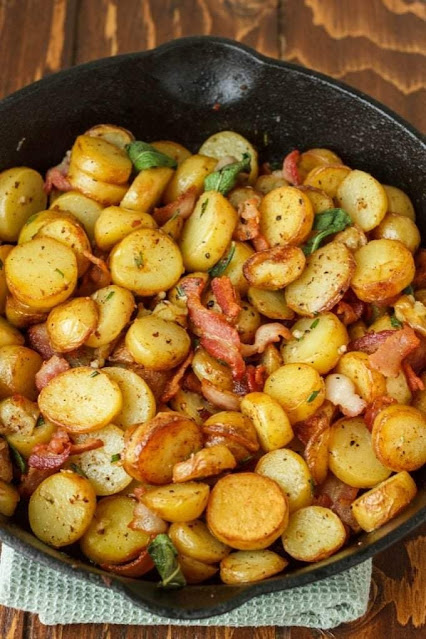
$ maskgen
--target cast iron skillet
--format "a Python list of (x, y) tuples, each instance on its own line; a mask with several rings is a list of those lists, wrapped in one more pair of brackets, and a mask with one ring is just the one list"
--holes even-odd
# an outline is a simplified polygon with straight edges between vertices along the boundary
[[(16, 165), (27, 165), (43, 171), (60, 160), (77, 135), (96, 123), (107, 122), (127, 126), (140, 140), (168, 139), (178, 140), (195, 151), (206, 136), (224, 129), (233, 129), (248, 137), (267, 159), (280, 159), (292, 148), (329, 147), (342, 156), (347, 164), (370, 172), (383, 182), (400, 187), (409, 194), (415, 206), (421, 231), (426, 237), (426, 147), (424, 138), (398, 116), (366, 96), (320, 74), (263, 56), (233, 41), (212, 37), (194, 37), (176, 40), (149, 51), (100, 60), (50, 76), (0, 101), (0, 170)], [(408, 509), (377, 532), (363, 535), (351, 545), (332, 557), (317, 564), (304, 566), (254, 585), (230, 586), (215, 584), (188, 587), (178, 591), (161, 591), (153, 582), (120, 578), (109, 575), (112, 587), (153, 613), (177, 619), (196, 619), (224, 613), (257, 595), (297, 587), (333, 575), (369, 558), (401, 539), (426, 519), (425, 469), (417, 474), (418, 494)], [(0, 522), (0, 537), (4, 542), (26, 555), (68, 575), (75, 575), (103, 586), (106, 573), (46, 546), (18, 524), (2, 518)], [(219, 111), (211, 108), (217, 103), (221, 105)]]

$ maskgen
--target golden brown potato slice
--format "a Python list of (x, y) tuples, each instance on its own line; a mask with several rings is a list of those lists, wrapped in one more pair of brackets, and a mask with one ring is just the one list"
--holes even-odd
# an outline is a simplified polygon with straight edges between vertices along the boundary
[(92, 299), (85, 297), (80, 297), (66, 302), (54, 308), (50, 313), (48, 317), (46, 326), (50, 342), (54, 350), (60, 352), (66, 352), (74, 350), (83, 345), (96, 328), (98, 323), (98, 310), (96, 304)]
[(190, 458), (174, 465), (173, 470), (173, 482), (184, 482), (208, 477), (217, 475), (226, 470), (232, 470), (237, 464), (235, 458), (230, 451), (225, 445), (216, 445), (208, 448), (204, 448), (191, 456)]
[(278, 449), (283, 447), (293, 439), (294, 435), (290, 422), (285, 412), (279, 403), (267, 394), (262, 392), (253, 392), (244, 396), (241, 402), (241, 412), (250, 419), (256, 430), (259, 441), (262, 448), (266, 452)]
[(286, 498), (276, 482), (268, 478), (255, 473), (238, 473), (225, 476), (217, 482), (211, 493), (207, 509), (207, 523), (214, 536), (224, 543), (238, 550), (254, 550), (267, 548), (272, 543), (282, 534), (288, 524), (288, 506)]
[(56, 240), (72, 249), (77, 259), (78, 277), (82, 276), (88, 268), (90, 263), (87, 255), (91, 253), (91, 249), (90, 242), (84, 230), (77, 219), (72, 219), (70, 215), (66, 218), (64, 213), (63, 215), (57, 215), (56, 219), (46, 222), (37, 233), (34, 237), (39, 238), (49, 237)]
[(18, 328), (25, 328), (34, 324), (39, 324), (43, 322), (47, 319), (47, 312), (43, 311), (38, 311), (24, 304), (11, 295), (8, 295), (6, 299), (6, 306), (5, 311), (6, 317), (9, 323)]
[(156, 487), (150, 487), (140, 498), (143, 503), (163, 519), (170, 522), (189, 522), (198, 518), (202, 515), (208, 501), (210, 490), (209, 486), (205, 483), (189, 481), (181, 484), (172, 484)]
[(350, 251), (344, 244), (337, 242), (332, 242), (317, 250), (307, 259), (306, 266), (301, 276), (295, 281), (288, 285), (285, 291), (285, 298), (288, 306), (301, 315), (312, 317), (318, 313), (328, 311), (339, 302), (351, 283), (351, 279), (355, 271), (355, 261)]
[(244, 276), (251, 286), (272, 290), (282, 289), (300, 276), (304, 268), (306, 259), (301, 249), (293, 246), (278, 246), (271, 249), (260, 251), (256, 253), (246, 261), (243, 267)]
[(85, 134), (77, 137), (73, 146), (70, 159), (71, 165), (76, 167), (94, 179), (98, 180), (111, 184), (125, 184), (129, 178), (132, 170), (132, 164), (126, 152), (122, 149), (108, 141), (103, 137), (97, 137)]
[(256, 466), (256, 472), (273, 480), (278, 484), (287, 498), (290, 513), (295, 511), (312, 503), (313, 495), (312, 478), (305, 460), (297, 453), (292, 450), (286, 449), (280, 449), (269, 452), (261, 457)]
[(261, 318), (256, 308), (247, 302), (243, 301), (241, 304), (241, 310), (239, 314), (235, 325), (242, 343), (253, 343), (255, 340), (255, 335), (257, 330), (261, 324)]
[(297, 245), (305, 241), (311, 230), (314, 218), (314, 212), (309, 196), (294, 187), (280, 187), (267, 194), (263, 199), (260, 205), (260, 226), (261, 232), (272, 247), (276, 246)]
[(87, 367), (77, 367), (64, 372), (55, 377), (44, 387), (39, 396), (38, 401), (41, 412), (49, 420), (75, 434), (84, 433), (100, 429), (110, 423), (120, 411), (122, 406), (122, 394), (116, 382), (103, 372)]
[(410, 503), (417, 493), (417, 488), (413, 479), (406, 471), (402, 471), (377, 485), (372, 489), (358, 497), (351, 505), (352, 512), (356, 520), (363, 530), (370, 532), (377, 529), (396, 516)]
[(393, 186), (386, 185), (382, 185), (386, 193), (388, 201), (388, 206), (387, 210), (389, 213), (393, 213), (405, 216), (414, 221), (415, 221), (415, 211), (412, 203), (409, 197), (401, 190)]
[(400, 241), (388, 239), (371, 240), (367, 245), (360, 248), (355, 254), (356, 267), (352, 281), (352, 286), (357, 296), (365, 302), (375, 302), (395, 296), (411, 283), (415, 274), (415, 264), (411, 253)]
[(38, 393), (35, 384), (35, 376), (42, 364), (42, 359), (40, 355), (34, 351), (23, 346), (8, 345), (0, 348), (0, 398), (4, 398), (14, 394), (23, 395), (28, 399), (35, 400)]
[(178, 554), (178, 561), (183, 574), (188, 584), (198, 584), (212, 577), (218, 572), (218, 568), (214, 565), (204, 563), (182, 554)]
[(280, 572), (288, 565), (288, 561), (280, 556), (276, 553), (269, 550), (255, 550), (253, 551), (238, 551), (230, 554), (221, 561), (220, 568), (220, 576), (222, 581), (227, 584), (237, 584), (254, 582), (263, 580)]
[(29, 523), (34, 534), (45, 543), (57, 548), (65, 546), (73, 543), (83, 536), (89, 526), (96, 509), (96, 496), (93, 488), (89, 480), (72, 471), (62, 471), (49, 477), (42, 482), (31, 496), (28, 507)]
[(210, 564), (218, 562), (230, 553), (230, 547), (221, 542), (213, 536), (203, 521), (195, 520), (184, 523), (172, 523), (169, 530), (169, 535), (178, 552), (192, 558), (205, 563)]
[(172, 158), (176, 161), (178, 165), (188, 158), (192, 155), (188, 149), (182, 145), (174, 141), (166, 140), (161, 140), (150, 143), (150, 144), (159, 151)]
[(9, 446), (6, 440), (0, 437), (0, 480), (7, 483), (11, 482), (13, 478), (13, 468), (10, 456)]
[(298, 186), (298, 189), (306, 194), (310, 200), (315, 214), (334, 208), (334, 204), (333, 199), (322, 190), (311, 186)]
[(168, 370), (180, 364), (187, 356), (191, 346), (190, 338), (186, 330), (174, 322), (162, 319), (153, 314), (134, 320), (127, 333), (125, 340), (126, 346), (136, 362), (152, 370)]
[(140, 171), (134, 180), (122, 199), (121, 204), (124, 208), (144, 212), (149, 212), (153, 207), (157, 205), (174, 173), (173, 169), (166, 167), (155, 167)]
[(57, 426), (51, 422), (43, 419), (44, 424), (39, 421), (37, 426), (30, 432), (18, 432), (7, 435), (7, 440), (26, 460), (31, 454), (35, 446), (39, 444), (45, 444), (49, 443), (54, 433), (57, 429)]
[(247, 461), (248, 458), (259, 449), (259, 445), (255, 427), (249, 418), (236, 411), (222, 411), (216, 413), (207, 419), (203, 426), (203, 431), (208, 437), (206, 445), (210, 447), (219, 444), (223, 444), (227, 447), (238, 462)]
[(58, 304), (66, 300), (73, 292), (77, 282), (77, 262), (75, 254), (72, 249), (54, 239), (45, 237), (40, 237), (15, 247), (7, 256), (5, 265), (7, 286), (12, 294), (22, 303), (40, 311), (49, 310)]
[(403, 244), (414, 254), (419, 247), (421, 240), (420, 232), (413, 220), (406, 216), (393, 213), (387, 213), (381, 223), (373, 230), (372, 237), (374, 239), (385, 239), (398, 240)]
[(68, 212), (74, 215), (83, 226), (90, 240), (93, 241), (94, 235), (95, 224), (102, 211), (102, 206), (97, 202), (76, 191), (69, 191), (59, 195), (50, 206), (51, 210), (63, 212)]
[(103, 181), (95, 179), (83, 171), (79, 169), (74, 165), (71, 164), (67, 177), (74, 190), (81, 192), (85, 196), (94, 200), (105, 206), (118, 205), (126, 195), (128, 184), (113, 184)]
[(92, 127), (85, 132), (84, 136), (91, 136), (97, 138), (101, 138), (112, 144), (113, 144), (121, 149), (124, 149), (126, 145), (134, 141), (134, 136), (130, 131), (122, 127), (110, 124), (100, 124)]
[(339, 156), (329, 149), (325, 148), (312, 148), (302, 153), (298, 165), (298, 171), (302, 178), (305, 179), (309, 172), (316, 167), (328, 165), (338, 165), (343, 163)]
[(217, 163), (216, 159), (199, 154), (195, 154), (185, 159), (178, 167), (174, 174), (168, 182), (167, 188), (165, 190), (164, 199), (167, 204), (174, 201), (180, 196), (191, 188), (196, 188), (197, 196), (201, 195), (204, 189), (204, 181), (207, 176), (214, 171)]
[(0, 246), (0, 309), (0, 313), (4, 315), (6, 304), (6, 300), (8, 293), (4, 264), (7, 256), (13, 248), (13, 245), (3, 244), (5, 245)]
[(15, 510), (20, 499), (19, 493), (16, 487), (0, 479), (0, 514), (5, 516), (10, 517), (14, 514)]
[(266, 380), (263, 391), (278, 401), (285, 411), (292, 425), (298, 422), (306, 419), (315, 413), (321, 406), (325, 398), (325, 387), (324, 382), (317, 370), (312, 366), (303, 363), (297, 364), (293, 363), (282, 366), (269, 376)]
[(311, 170), (304, 181), (304, 185), (313, 187), (323, 190), (330, 198), (335, 198), (339, 187), (343, 180), (351, 173), (351, 169), (343, 165), (339, 164), (337, 165), (332, 165), (318, 166)]
[(352, 351), (342, 355), (337, 365), (336, 372), (346, 376), (352, 381), (355, 386), (356, 391), (367, 403), (371, 403), (376, 397), (386, 394), (386, 379), (381, 373), (370, 366), (368, 355), (360, 351)]
[(356, 488), (370, 488), (390, 476), (391, 471), (382, 464), (376, 456), (372, 446), (372, 437), (362, 417), (340, 419), (332, 425), (329, 443), (329, 465), (331, 470), (336, 477), (345, 483)]
[(119, 242), (138, 228), (157, 228), (157, 224), (151, 214), (116, 206), (105, 207), (98, 217), (94, 229), (94, 233), (97, 246), (104, 251), (109, 251)]
[(167, 290), (176, 284), (184, 270), (181, 254), (178, 247), (167, 235), (156, 229), (143, 228), (132, 233), (124, 238), (120, 243), (115, 246), (110, 255), (110, 266), (113, 283), (132, 291), (139, 295), (152, 295)]
[(265, 367), (265, 371), (268, 376), (277, 370), (283, 363), (282, 358), (278, 350), (274, 344), (269, 344), (266, 348), (260, 359), (260, 363)]
[(289, 185), (288, 181), (282, 177), (277, 175), (271, 174), (269, 175), (262, 175), (257, 178), (254, 189), (260, 194), (265, 195), (274, 189)]
[(350, 251), (355, 251), (362, 247), (366, 245), (368, 240), (366, 235), (360, 228), (355, 225), (350, 226), (336, 234), (333, 239), (336, 242), (340, 242), (345, 244)]
[(46, 208), (47, 198), (43, 188), (44, 185), (42, 176), (33, 169), (25, 167), (16, 167), (3, 171), (0, 175), (0, 235), (2, 241), (11, 242), (17, 241), (19, 233), (22, 227), (27, 221), (30, 216)]
[(80, 542), (81, 550), (88, 559), (98, 564), (107, 563), (118, 564), (130, 561), (139, 555), (141, 551), (148, 545), (150, 538), (148, 534), (139, 530), (133, 530), (129, 526), (134, 517), (134, 509), (137, 502), (128, 496), (119, 495), (104, 498), (99, 501), (91, 523)]
[(171, 408), (175, 411), (195, 421), (199, 425), (203, 424), (205, 413), (210, 414), (214, 412), (213, 406), (206, 401), (199, 393), (192, 392), (185, 389), (179, 389), (175, 396), (169, 402)]
[(97, 307), (99, 318), (95, 331), (86, 339), (86, 345), (95, 348), (107, 345), (114, 341), (129, 322), (135, 307), (135, 301), (132, 293), (125, 288), (115, 285), (110, 285), (97, 290), (91, 297)]
[(229, 368), (210, 355), (202, 348), (198, 348), (194, 355), (192, 366), (193, 371), (200, 381), (206, 379), (214, 385), (223, 390), (232, 390), (233, 386), (232, 378), (232, 374)]
[(0, 317), (0, 348), (4, 346), (13, 345), (22, 345), (25, 343), (25, 339), (21, 332), (7, 321), (4, 317)]
[(290, 518), (289, 524), (282, 537), (284, 549), (289, 555), (298, 560), (308, 562), (315, 562), (327, 558), (339, 550), (346, 541), (346, 533), (343, 523), (336, 514), (327, 508), (316, 506), (309, 506), (296, 511)]
[(15, 394), (0, 402), (0, 432), (6, 435), (17, 433), (24, 435), (29, 435), (33, 433), (40, 413), (37, 403), (31, 401), (22, 395)]
[(288, 305), (283, 291), (272, 291), (259, 288), (249, 287), (247, 296), (250, 302), (256, 309), (260, 313), (270, 319), (285, 320), (290, 320), (294, 318), (294, 312)]
[(336, 194), (338, 205), (348, 212), (353, 222), (359, 226), (363, 231), (369, 231), (379, 225), (386, 213), (388, 206), (388, 202), (386, 192), (382, 186), (372, 175), (360, 170), (352, 170), (339, 185)]
[(378, 459), (388, 468), (395, 471), (414, 471), (426, 463), (426, 418), (423, 412), (412, 406), (394, 404), (382, 410), (377, 416), (373, 424), (372, 441), (374, 451)]
[(121, 428), (125, 429), (136, 424), (144, 423), (155, 416), (156, 408), (156, 404), (154, 396), (149, 386), (141, 377), (131, 370), (119, 367), (106, 367), (101, 370), (117, 383), (122, 394), (123, 401), (121, 411), (114, 417), (114, 423)]
[[(246, 243), (238, 241), (234, 241), (231, 245), (230, 251), (233, 250), (231, 259), (223, 273), (223, 275), (229, 277), (233, 285), (237, 290), (241, 296), (245, 296), (248, 290), (249, 286), (243, 272), (243, 266), (246, 260), (253, 255), (254, 251), (250, 245)], [(226, 250), (225, 254), (229, 254)]]
[(251, 169), (248, 180), (249, 184), (255, 184), (258, 173), (258, 158), (257, 151), (249, 141), (239, 134), (233, 131), (221, 131), (209, 137), (202, 145), (198, 152), (209, 157), (215, 158), (219, 160), (227, 156), (231, 156), (237, 160), (241, 160), (244, 154), (250, 155), (251, 163)]
[(163, 484), (170, 483), (172, 479), (173, 467), (176, 463), (184, 460), (202, 448), (202, 433), (200, 427), (193, 421), (176, 412), (159, 412), (155, 418), (145, 423), (126, 430), (126, 447), (123, 461), (126, 472), (136, 479), (154, 484)]

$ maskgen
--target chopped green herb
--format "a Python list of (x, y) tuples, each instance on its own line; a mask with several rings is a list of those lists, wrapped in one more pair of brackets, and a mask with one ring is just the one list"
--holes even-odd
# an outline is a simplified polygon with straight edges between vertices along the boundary
[(59, 273), (63, 278), (64, 276), (64, 274), (60, 269), (56, 268), (55, 271)]
[(121, 454), (119, 453), (115, 454), (114, 453), (111, 457), (111, 463), (114, 463), (120, 460), (121, 458)]
[(399, 321), (395, 315), (392, 315), (390, 318), (390, 322), (392, 327), (397, 329), (402, 328), (402, 322)]
[(159, 586), (165, 588), (179, 588), (186, 585), (186, 581), (181, 569), (180, 565), (177, 559), (178, 553), (170, 538), (167, 534), (158, 534), (148, 547), (148, 552), (154, 563), (161, 578)]
[(206, 200), (204, 200), (201, 206), (200, 219), (204, 214), (208, 205), (209, 199), (208, 197)]
[(315, 484), (313, 479), (311, 478), (309, 478), (310, 488), (311, 486), (311, 492), (313, 496), (315, 493)]
[(0, 258), (0, 270), (4, 269), (3, 268), (3, 262)]
[(105, 301), (108, 301), (109, 300), (114, 296), (115, 292), (116, 291), (110, 291), (110, 292), (105, 299)]
[(371, 323), (374, 323), (377, 319), (383, 315), (383, 310), (378, 307), (377, 305), (373, 304), (372, 303), (370, 307), (371, 309)]
[(176, 285), (176, 290), (177, 296), (181, 298), (185, 296), (185, 294), (182, 288), (178, 285), (177, 287)]
[(196, 337), (194, 337), (192, 341), (194, 350), (198, 348), (200, 344), (200, 338)]
[(225, 166), (221, 169), (212, 173), (204, 179), (204, 187), (207, 192), (212, 190), (220, 192), (222, 195), (226, 195), (235, 185), (240, 172), (249, 172), (251, 167), (251, 158), (249, 154), (244, 153), (241, 161), (232, 163)]
[(92, 378), (93, 378), (99, 375), (100, 374), (99, 371), (95, 371), (97, 370), (93, 371), (93, 373), (91, 373), (89, 377)]
[(14, 463), (18, 468), (23, 475), (27, 472), (27, 465), (26, 461), (19, 451), (9, 442), (8, 441), (11, 454), (12, 460)]
[(177, 162), (169, 156), (159, 151), (149, 144), (141, 141), (136, 141), (126, 145), (125, 149), (134, 167), (138, 172), (146, 169), (158, 167), (164, 167), (177, 168)]
[(144, 260), (142, 252), (138, 252), (140, 253), (138, 255), (134, 257), (134, 261), (138, 269), (139, 269), (143, 268), (144, 264)]
[(180, 208), (178, 208), (173, 214), (169, 221), (170, 222), (174, 220), (178, 217), (180, 216)]
[(310, 330), (311, 329), (317, 328), (316, 327), (319, 323), (320, 319), (318, 318), (314, 320), (310, 326)]
[(410, 285), (403, 289), (402, 293), (406, 295), (414, 295), (414, 289), (412, 285)]
[(246, 457), (241, 460), (240, 463), (243, 464), (248, 462), (253, 459), (253, 455), (250, 455)]
[(210, 276), (214, 278), (214, 277), (218, 277), (222, 275), (228, 266), (232, 259), (235, 253), (235, 242), (232, 242), (229, 250), (225, 257), (215, 264), (209, 271)]
[(38, 418), (35, 426), (36, 428), (39, 427), (43, 426), (45, 423), (45, 421), (43, 415), (40, 415)]
[(225, 361), (221, 359), (217, 358), (216, 359), (222, 366), (229, 367), (228, 363)]
[(70, 469), (77, 474), (85, 478), (87, 478), (87, 476), (81, 468), (81, 467), (74, 463), (71, 463), (70, 465)]
[(334, 208), (319, 213), (315, 215), (313, 230), (318, 231), (318, 233), (309, 239), (307, 243), (302, 248), (305, 255), (309, 255), (318, 249), (323, 239), (332, 234), (342, 231), (348, 226), (352, 224), (352, 220), (347, 212), (340, 208)]
[(318, 395), (320, 391), (321, 390), (314, 390), (309, 396), (307, 400), (307, 403), (311, 403), (315, 400)]

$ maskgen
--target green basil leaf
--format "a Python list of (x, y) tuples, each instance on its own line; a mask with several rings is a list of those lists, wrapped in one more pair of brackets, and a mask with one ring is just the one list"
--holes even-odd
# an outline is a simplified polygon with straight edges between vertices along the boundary
[(212, 267), (209, 271), (210, 276), (214, 278), (214, 277), (218, 277), (222, 275), (228, 266), (234, 255), (235, 251), (235, 242), (232, 242), (229, 250), (225, 257), (224, 257)]
[(342, 231), (348, 226), (352, 225), (352, 220), (347, 212), (340, 208), (334, 208), (322, 212), (315, 215), (313, 229), (319, 232), (308, 240), (308, 241), (302, 248), (305, 255), (309, 255), (318, 249), (323, 239), (329, 235)]
[(111, 463), (113, 463), (117, 462), (121, 460), (121, 455), (120, 453), (116, 453), (111, 456)]
[(320, 319), (318, 318), (316, 318), (312, 323), (310, 326), (310, 329), (314, 329), (319, 323)]
[(164, 167), (177, 168), (177, 162), (169, 156), (159, 151), (149, 144), (141, 141), (136, 141), (129, 144), (125, 147), (128, 155), (135, 169), (139, 172), (145, 169), (160, 167)]
[(27, 464), (25, 459), (21, 454), (13, 445), (8, 442), (11, 454), (12, 460), (21, 472), (24, 475), (27, 471)]
[(398, 320), (396, 316), (394, 315), (393, 314), (390, 318), (390, 322), (392, 327), (398, 329), (402, 328), (402, 322)]
[(307, 400), (307, 403), (310, 403), (314, 401), (318, 395), (320, 391), (318, 390), (314, 390), (309, 396)]
[(241, 161), (232, 163), (225, 166), (221, 169), (212, 173), (205, 178), (204, 183), (205, 191), (218, 191), (223, 195), (225, 195), (235, 186), (237, 178), (240, 172), (245, 171), (250, 171), (251, 165), (251, 159), (250, 154), (244, 153)]
[(161, 578), (160, 587), (167, 588), (178, 588), (186, 585), (186, 581), (179, 564), (177, 557), (178, 553), (170, 538), (167, 534), (158, 534), (148, 547), (148, 552), (154, 563)]

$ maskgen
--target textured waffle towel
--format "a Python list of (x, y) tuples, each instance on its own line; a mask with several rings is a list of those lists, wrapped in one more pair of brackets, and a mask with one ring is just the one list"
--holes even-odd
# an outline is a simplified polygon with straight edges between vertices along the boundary
[(357, 619), (365, 613), (368, 602), (371, 574), (371, 560), (359, 565), (343, 573), (316, 583), (288, 591), (260, 596), (226, 614), (197, 621), (179, 621), (156, 616), (132, 604), (129, 600), (117, 593), (77, 578), (71, 578), (30, 560), (3, 545), (0, 566), (0, 604), (39, 614), (41, 622), (47, 625), (81, 623), (105, 623), (146, 625), (221, 626), (304, 626), (326, 629)]

